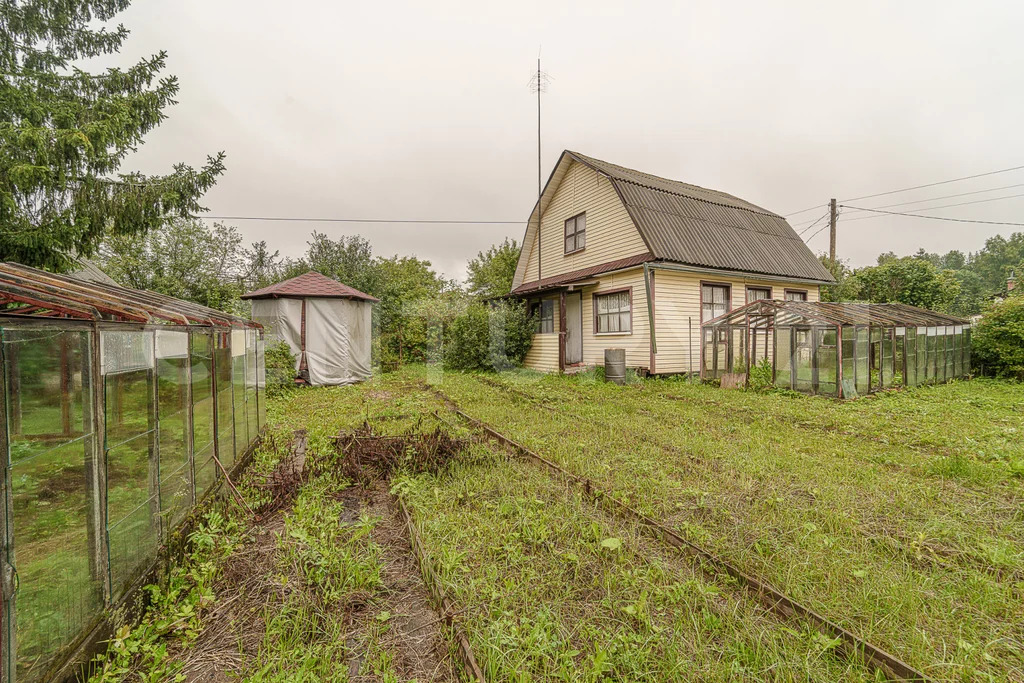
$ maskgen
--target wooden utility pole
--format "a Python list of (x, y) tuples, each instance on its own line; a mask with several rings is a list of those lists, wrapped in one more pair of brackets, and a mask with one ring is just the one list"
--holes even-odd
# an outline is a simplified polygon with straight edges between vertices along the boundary
[(830, 202), (830, 240), (829, 259), (834, 263), (836, 259), (836, 235), (837, 213), (837, 200), (833, 197)]

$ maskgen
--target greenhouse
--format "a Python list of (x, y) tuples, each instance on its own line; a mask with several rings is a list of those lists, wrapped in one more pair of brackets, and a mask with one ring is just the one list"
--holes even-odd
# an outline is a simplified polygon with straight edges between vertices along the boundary
[(759, 300), (715, 318), (702, 325), (702, 378), (720, 379), (729, 374), (749, 378), (752, 368), (769, 364), (775, 385), (801, 392), (848, 398), (894, 387), (941, 383), (970, 375), (970, 324), (965, 320), (903, 304), (838, 303)]
[(66, 673), (60, 670), (103, 621), (104, 615), (136, 590), (156, 561), (158, 549), (193, 506), (209, 494), (254, 445), (265, 422), (263, 328), (248, 320), (159, 294), (80, 280), (8, 263), (0, 265), (0, 349), (4, 376), (0, 436), (6, 456), (3, 481), (3, 599), (0, 623), (0, 681), (32, 681)]

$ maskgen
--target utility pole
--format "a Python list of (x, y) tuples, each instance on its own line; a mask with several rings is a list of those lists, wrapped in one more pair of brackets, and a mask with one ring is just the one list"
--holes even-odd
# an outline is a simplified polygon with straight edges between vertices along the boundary
[(834, 263), (836, 259), (836, 237), (837, 213), (837, 200), (833, 197), (830, 202), (830, 240), (829, 259)]

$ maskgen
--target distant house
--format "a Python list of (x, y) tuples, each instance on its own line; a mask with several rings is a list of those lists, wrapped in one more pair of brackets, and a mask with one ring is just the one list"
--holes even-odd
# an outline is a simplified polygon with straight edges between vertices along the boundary
[(269, 342), (286, 341), (296, 357), (296, 371), (299, 377), (314, 385), (336, 385), (356, 383), (371, 375), (372, 306), (378, 299), (311, 270), (302, 275), (244, 294), (242, 298), (252, 300), (252, 318), (263, 325)]
[(627, 366), (655, 374), (698, 372), (700, 368), (702, 323), (759, 299), (818, 301), (820, 286), (835, 280), (782, 216), (725, 193), (636, 171), (565, 150), (530, 217), (511, 292), (528, 300), (539, 319), (533, 345), (525, 360), (526, 366), (545, 371), (564, 371), (588, 365), (602, 365), (605, 348), (625, 348)]

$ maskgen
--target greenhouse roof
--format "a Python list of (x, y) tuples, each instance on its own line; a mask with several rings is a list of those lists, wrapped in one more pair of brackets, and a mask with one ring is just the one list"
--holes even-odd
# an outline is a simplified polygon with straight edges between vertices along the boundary
[(844, 303), (761, 300), (748, 304), (709, 321), (704, 325), (747, 325), (748, 321), (753, 326), (765, 324), (770, 319), (775, 326), (808, 324), (827, 325), (928, 326), (965, 325), (968, 321), (960, 318), (901, 303)]
[(89, 282), (69, 276), (55, 274), (9, 262), (0, 264), (0, 314), (10, 316), (26, 316), (36, 318), (55, 318), (179, 325), (194, 325), (248, 327), (261, 327), (258, 323), (211, 308), (158, 293), (95, 282)]

